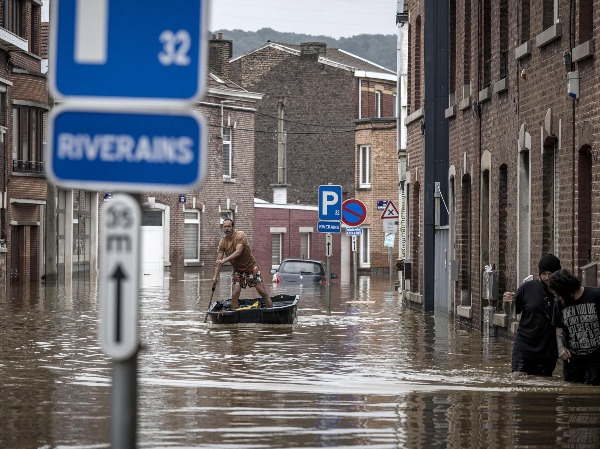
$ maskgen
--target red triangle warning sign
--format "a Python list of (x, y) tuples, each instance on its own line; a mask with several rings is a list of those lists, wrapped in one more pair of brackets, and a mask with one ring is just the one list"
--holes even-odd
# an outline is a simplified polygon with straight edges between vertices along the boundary
[(392, 201), (391, 200), (387, 203), (386, 207), (381, 216), (381, 219), (397, 219), (399, 218), (399, 214), (398, 210)]

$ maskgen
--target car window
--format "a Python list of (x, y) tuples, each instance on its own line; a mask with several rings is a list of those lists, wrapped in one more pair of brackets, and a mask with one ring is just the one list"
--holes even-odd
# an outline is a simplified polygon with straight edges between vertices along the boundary
[(284, 262), (281, 266), (279, 270), (282, 273), (299, 273), (299, 271), (297, 263), (293, 262)]
[(303, 272), (313, 274), (322, 274), (322, 270), (321, 265), (313, 262), (294, 261), (289, 262), (284, 262), (280, 268), (280, 273), (292, 273), (299, 274)]

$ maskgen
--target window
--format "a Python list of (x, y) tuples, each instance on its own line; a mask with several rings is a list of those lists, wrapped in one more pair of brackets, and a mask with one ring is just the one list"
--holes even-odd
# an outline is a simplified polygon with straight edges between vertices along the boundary
[(234, 214), (233, 210), (224, 210), (220, 212), (220, 224), (222, 225), (224, 220), (227, 219), (235, 220), (234, 219)]
[(464, 20), (463, 18), (464, 28), (463, 53), (463, 98), (467, 98), (470, 94), (471, 48), (471, 0), (465, 0), (464, 5)]
[(223, 176), (227, 178), (233, 178), (233, 166), (232, 143), (232, 131), (231, 127), (223, 127)]
[(359, 156), (359, 168), (360, 172), (359, 187), (370, 188), (370, 145), (361, 145), (359, 151), (360, 155)]
[(456, 76), (456, 59), (458, 55), (456, 53), (456, 42), (457, 44), (456, 35), (456, 0), (450, 0), (449, 3), (449, 56), (448, 60), (449, 62), (449, 106), (453, 106), (455, 102)]
[(43, 173), (43, 119), (44, 111), (41, 109), (23, 106), (18, 106), (13, 108), (13, 171), (39, 173)]
[(491, 83), (491, 66), (492, 62), (491, 57), (492, 42), (491, 33), (492, 29), (491, 20), (491, 0), (483, 0), (482, 4), (483, 12), (483, 22), (482, 26), (483, 30), (483, 83), (484, 87), (489, 87)]
[(381, 91), (375, 91), (375, 116), (379, 119), (382, 115), (382, 98)]
[[(22, 22), (23, 12), (23, 0), (8, 0), (3, 3), (5, 15), (4, 26), (10, 31), (19, 36), (23, 37), (23, 26)], [(10, 6), (10, 12), (9, 9), (9, 4)]]
[(499, 5), (500, 23), (500, 64), (499, 79), (502, 79), (508, 76), (508, 60), (509, 38), (509, 23), (508, 0), (501, 0)]
[(38, 6), (32, 3), (31, 8), (31, 18), (29, 38), (29, 51), (35, 54), (39, 54), (39, 29), (40, 29), (38, 20), (41, 16), (41, 8)]
[(594, 15), (593, 6), (593, 0), (580, 0), (579, 3), (578, 24), (579, 22), (579, 36), (578, 43), (582, 44), (590, 40), (593, 36), (593, 19)]
[(282, 238), (283, 234), (279, 233), (271, 233), (272, 241), (272, 247), (271, 249), (272, 261), (271, 263), (273, 268), (278, 268), (281, 263), (282, 259)]
[(558, 153), (556, 145), (557, 139), (550, 138), (548, 144), (543, 146), (542, 167), (542, 202), (543, 206), (542, 229), (542, 254), (557, 254), (557, 231), (558, 225), (557, 221), (558, 193), (557, 165)]
[(370, 268), (370, 228), (364, 227), (362, 233), (360, 236), (360, 262), (359, 264), (361, 268)]
[(300, 257), (304, 259), (309, 259), (310, 257), (310, 233), (301, 233), (300, 236)]
[(422, 87), (421, 82), (422, 58), (421, 49), (422, 29), (421, 16), (418, 16), (416, 20), (414, 59), (414, 90), (413, 88), (414, 96), (414, 109), (415, 111), (421, 108), (421, 97), (422, 93), (421, 91)]
[(200, 258), (199, 255), (200, 225), (200, 210), (186, 210), (184, 214), (184, 262), (199, 262)]
[(324, 275), (325, 273), (323, 266), (319, 263), (309, 262), (291, 261), (287, 261), (281, 265), (280, 272), (283, 273), (300, 274), (304, 273), (318, 275)]
[(552, 26), (558, 22), (559, 4), (559, 0), (543, 0), (543, 28), (544, 30)]
[(530, 38), (530, 0), (522, 0), (521, 3), (521, 43), (527, 42)]

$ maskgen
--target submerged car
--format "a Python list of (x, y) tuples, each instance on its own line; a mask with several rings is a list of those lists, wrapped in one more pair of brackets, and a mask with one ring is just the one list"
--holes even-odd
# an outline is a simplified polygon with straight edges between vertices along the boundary
[[(326, 285), (327, 281), (325, 270), (323, 263), (317, 260), (295, 259), (286, 259), (281, 264), (278, 269), (273, 269), (269, 272), (273, 275), (273, 283), (278, 285), (281, 284), (302, 284), (306, 285), (315, 284)], [(338, 278), (337, 274), (333, 273), (330, 276), (333, 280)]]

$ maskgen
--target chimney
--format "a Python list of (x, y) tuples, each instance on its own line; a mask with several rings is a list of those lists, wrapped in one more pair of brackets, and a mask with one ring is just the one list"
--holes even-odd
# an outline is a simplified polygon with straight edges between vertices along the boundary
[(300, 44), (301, 50), (301, 57), (305, 57), (314, 58), (316, 61), (320, 55), (326, 56), (326, 52), (327, 44), (322, 42), (306, 42)]
[(225, 79), (229, 79), (230, 72), (229, 61), (232, 56), (232, 40), (223, 40), (223, 33), (218, 33), (218, 37), (214, 34), (212, 35), (212, 39), (209, 40), (209, 59), (208, 64), (210, 69), (218, 76)]

